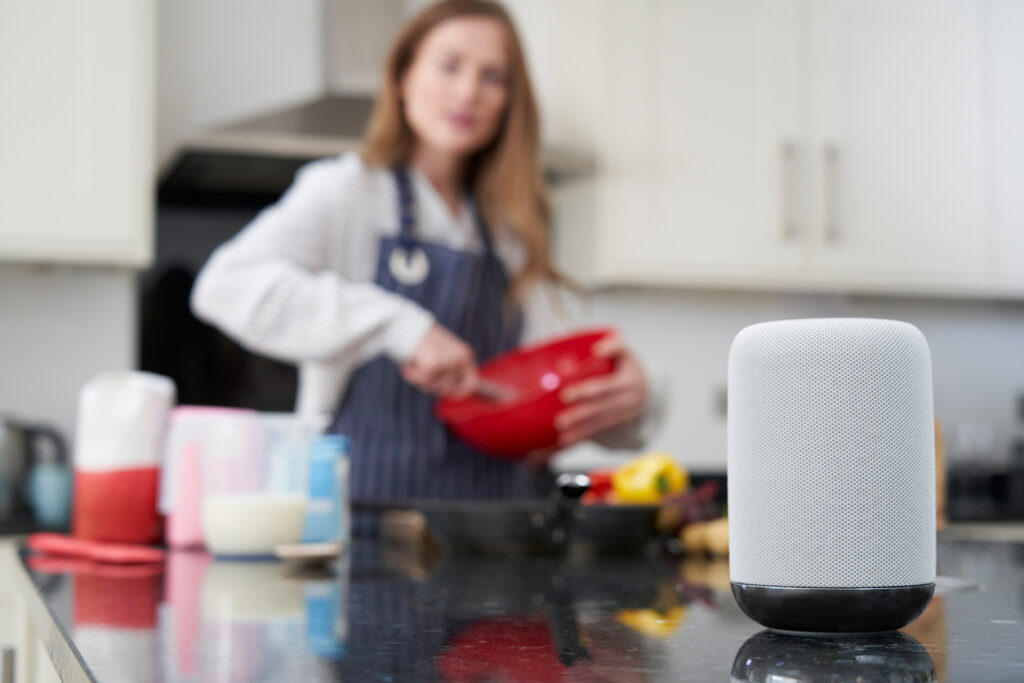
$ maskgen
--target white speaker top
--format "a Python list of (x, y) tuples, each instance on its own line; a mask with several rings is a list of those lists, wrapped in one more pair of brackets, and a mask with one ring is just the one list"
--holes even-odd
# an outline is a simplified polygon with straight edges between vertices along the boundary
[(746, 327), (734, 339), (729, 358), (728, 413), (728, 486), (731, 551), (730, 566), (733, 581), (748, 584), (791, 587), (883, 587), (917, 585), (935, 581), (934, 432), (930, 354), (924, 337), (914, 325), (888, 320), (841, 318), (776, 321)]

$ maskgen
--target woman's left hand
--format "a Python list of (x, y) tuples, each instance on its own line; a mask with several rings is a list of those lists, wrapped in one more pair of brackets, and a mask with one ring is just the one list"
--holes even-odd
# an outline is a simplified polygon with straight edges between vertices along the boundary
[(595, 345), (593, 351), (595, 355), (614, 359), (616, 363), (613, 373), (571, 384), (563, 389), (560, 398), (568, 406), (555, 417), (555, 426), (559, 433), (559, 446), (567, 446), (634, 419), (643, 413), (646, 406), (648, 395), (647, 381), (640, 365), (616, 334), (600, 340)]

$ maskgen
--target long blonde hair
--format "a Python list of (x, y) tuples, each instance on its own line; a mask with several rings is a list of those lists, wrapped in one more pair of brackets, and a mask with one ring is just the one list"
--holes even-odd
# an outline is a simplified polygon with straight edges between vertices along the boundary
[(421, 41), (434, 27), (447, 20), (459, 17), (488, 17), (505, 26), (509, 55), (508, 100), (501, 124), (494, 140), (469, 158), (467, 182), (489, 226), (509, 225), (525, 247), (527, 257), (524, 267), (512, 283), (511, 295), (519, 299), (531, 285), (541, 280), (566, 281), (552, 266), (548, 245), (550, 206), (540, 163), (540, 119), (520, 42), (510, 16), (500, 4), (486, 0), (442, 0), (424, 9), (409, 21), (399, 33), (388, 54), (383, 80), (364, 139), (363, 160), (369, 165), (388, 166), (408, 162), (417, 139), (403, 112), (399, 94), (402, 78), (413, 61)]

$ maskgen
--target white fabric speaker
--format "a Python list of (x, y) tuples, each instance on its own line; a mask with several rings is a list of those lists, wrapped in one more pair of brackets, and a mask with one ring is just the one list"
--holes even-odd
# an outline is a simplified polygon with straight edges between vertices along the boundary
[(771, 628), (797, 631), (856, 632), (898, 629), (921, 614), (933, 593), (936, 563), (934, 433), (930, 353), (924, 337), (915, 326), (897, 321), (858, 319), (822, 319), (769, 322), (746, 327), (737, 335), (731, 347), (728, 372), (728, 491), (731, 577), (735, 599), (750, 617)]

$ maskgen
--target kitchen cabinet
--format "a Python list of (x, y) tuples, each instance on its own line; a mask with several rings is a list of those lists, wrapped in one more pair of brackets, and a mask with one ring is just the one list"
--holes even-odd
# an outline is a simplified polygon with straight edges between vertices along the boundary
[[(18, 563), (15, 545), (11, 539), (0, 539), (0, 678), (3, 682), (14, 681), (21, 683), (59, 683), (62, 679), (58, 674), (49, 653), (42, 633), (35, 618), (46, 611)], [(66, 680), (86, 680), (81, 678), (70, 677)]]
[(892, 286), (979, 282), (985, 274), (984, 130), (983, 3), (972, 0), (902, 0), (832, 0), (812, 4), (809, 60), (811, 117), (807, 153), (812, 169), (810, 234), (818, 246), (814, 266), (821, 278), (858, 282), (878, 277)]
[[(545, 94), (548, 129), (594, 151), (600, 171), (594, 179), (556, 190), (555, 251), (561, 265), (591, 285), (669, 285), (949, 295), (1024, 296), (1024, 282), (1009, 275), (1008, 257), (994, 255), (1006, 246), (1024, 252), (1020, 200), (1004, 190), (998, 230), (992, 231), (992, 175), (987, 156), (1002, 143), (994, 137), (1020, 135), (1010, 121), (1020, 120), (1021, 95), (998, 95), (1021, 84), (1021, 49), (983, 1), (787, 0), (766, 5), (752, 0), (649, 0), (639, 3), (586, 2), (590, 17), (580, 26), (565, 9), (552, 18), (571, 45), (551, 66), (557, 85)], [(1024, 154), (1019, 148), (1001, 153), (1001, 178), (1020, 177)], [(1019, 7), (1007, 2), (993, 13), (1019, 15)], [(986, 89), (993, 72), (997, 76), (994, 101)]]
[(709, 276), (728, 271), (779, 275), (800, 267), (807, 254), (796, 233), (795, 141), (800, 129), (796, 2), (785, 1), (769, 5), (755, 0), (723, 4), (717, 1), (615, 4), (608, 54), (613, 56), (609, 69), (612, 82), (629, 90), (618, 92), (612, 107), (609, 180), (614, 193), (610, 253), (615, 255), (611, 276), (681, 271)]
[(0, 110), (0, 186), (4, 191), (0, 207), (0, 260), (93, 263), (140, 266), (150, 261), (153, 212), (153, 181), (155, 0), (114, 0), (92, 4), (66, 0), (55, 3), (14, 0), (0, 4), (0, 88), (5, 104)]
[(1024, 4), (1016, 0), (992, 0), (990, 17), (992, 47), (988, 54), (991, 72), (991, 98), (993, 113), (991, 140), (994, 185), (992, 189), (994, 236), (992, 255), (997, 281), (1004, 286), (1024, 291), (1024, 185), (1024, 72)]

